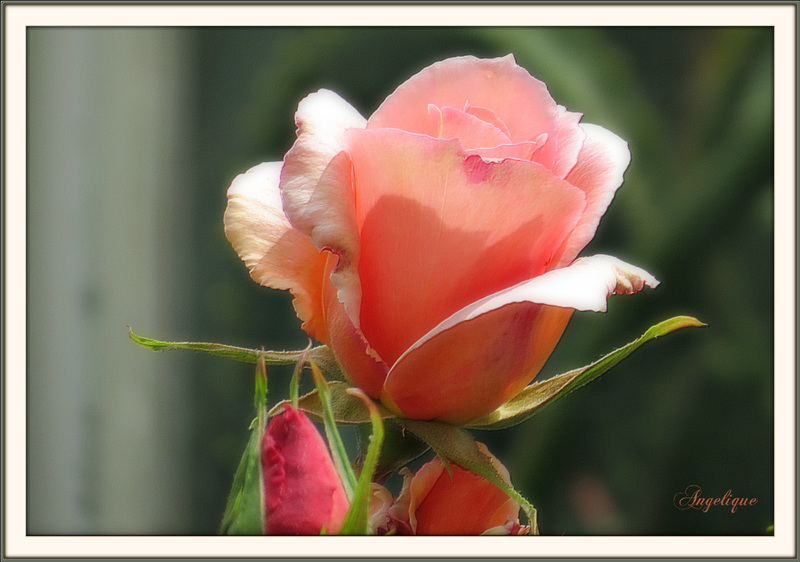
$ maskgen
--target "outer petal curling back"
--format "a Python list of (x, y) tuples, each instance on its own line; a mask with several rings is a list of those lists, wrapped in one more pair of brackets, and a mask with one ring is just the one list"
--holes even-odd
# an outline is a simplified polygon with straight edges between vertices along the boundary
[(281, 167), (280, 161), (259, 164), (235, 178), (228, 190), (228, 204), (223, 218), (226, 236), (256, 282), (271, 288), (291, 291), (295, 298), (294, 306), (308, 333), (323, 343), (329, 343), (321, 303), (322, 276), (325, 266), (325, 257), (321, 256), (307, 236), (292, 228), (283, 211), (278, 184)]
[(569, 112), (562, 106), (558, 106), (558, 117), (557, 124), (551, 132), (547, 141), (534, 155), (533, 159), (551, 170), (557, 177), (564, 178), (575, 165), (578, 160), (580, 151), (585, 139), (586, 134), (579, 124), (582, 114)]
[[(406, 417), (463, 423), (487, 413), (515, 395), (531, 381), (542, 367), (560, 338), (574, 309), (605, 311), (607, 297), (615, 293), (634, 293), (646, 286), (655, 287), (659, 282), (645, 271), (612, 257), (599, 255), (579, 260), (570, 267), (549, 272), (494, 294), (468, 306), (441, 323), (407, 349), (390, 370), (383, 388), (388, 401)], [(421, 370), (427, 373), (425, 377), (418, 377)]]
[(630, 294), (640, 291), (646, 286), (654, 288), (660, 284), (653, 276), (644, 270), (611, 256), (603, 255), (596, 255), (577, 260), (569, 267), (550, 271), (542, 275), (525, 281), (480, 300), (464, 308), (444, 321), (409, 348), (405, 354), (411, 353), (427, 340), (456, 325), (512, 303), (528, 302), (549, 305), (583, 311), (605, 312), (607, 308), (607, 298), (613, 294)]
[(367, 122), (353, 107), (335, 93), (324, 89), (305, 97), (299, 104), (295, 119), (298, 126), (298, 138), (290, 151), (286, 155), (280, 181), (280, 188), (287, 217), (296, 228), (310, 237), (319, 251), (330, 249), (340, 256), (339, 267), (334, 273), (333, 280), (353, 324), (358, 330), (360, 326), (359, 314), (361, 295), (360, 281), (355, 270), (359, 257), (359, 241), (354, 218), (354, 197), (352, 189), (350, 161), (346, 152), (346, 131), (351, 128), (363, 128)]
[(561, 251), (556, 266), (562, 267), (572, 262), (578, 254), (594, 236), (601, 218), (606, 211), (623, 180), (623, 175), (630, 162), (631, 158), (627, 143), (615, 134), (599, 126), (590, 124), (581, 124), (582, 128), (587, 135), (579, 154), (577, 163), (567, 175), (566, 180), (584, 191), (587, 199), (587, 209)]
[(324, 89), (305, 97), (299, 104), (295, 119), (298, 128), (296, 141), (285, 157), (280, 186), (286, 214), (292, 224), (305, 231), (309, 230), (306, 206), (316, 190), (320, 178), (334, 157), (345, 148), (344, 134), (348, 128), (365, 128), (366, 121), (352, 106), (335, 93)]
[(539, 372), (563, 333), (573, 311), (569, 309), (524, 302), (507, 305), (450, 328), (427, 340), (412, 352), (400, 358), (387, 377), (381, 399), (398, 414), (414, 419), (435, 419), (451, 423), (465, 423), (488, 413), (520, 392)]

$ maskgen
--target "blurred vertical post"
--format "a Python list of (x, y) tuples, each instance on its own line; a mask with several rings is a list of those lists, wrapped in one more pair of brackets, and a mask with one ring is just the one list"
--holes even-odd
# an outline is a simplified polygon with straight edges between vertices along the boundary
[(186, 31), (166, 28), (29, 28), (27, 42), (28, 133), (27, 144), (28, 327), (27, 340), (27, 534), (167, 534), (191, 532), (187, 498), (189, 410), (184, 399), (189, 381), (169, 355), (154, 355), (129, 342), (126, 324), (144, 334), (165, 338), (176, 337), (187, 322), (190, 296), (186, 232), (190, 206), (182, 201), (192, 188), (181, 137), (189, 129), (186, 109)]

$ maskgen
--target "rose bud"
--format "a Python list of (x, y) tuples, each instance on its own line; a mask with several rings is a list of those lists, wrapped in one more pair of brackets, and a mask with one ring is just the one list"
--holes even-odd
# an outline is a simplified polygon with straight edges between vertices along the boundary
[(348, 509), (348, 501), (341, 481), (326, 445), (317, 429), (304, 413), (284, 404), (284, 412), (271, 418), (262, 441), (261, 456), (264, 486), (265, 512), (265, 535), (304, 535), (335, 534), (340, 528)]
[[(425, 535), (523, 534), (529, 529), (519, 524), (520, 506), (504, 492), (487, 480), (451, 462), (452, 479), (440, 459), (436, 457), (413, 475), (407, 472), (401, 493), (388, 511), (386, 526), (402, 531), (405, 525), (412, 534)], [(488, 457), (504, 481), (510, 485), (510, 478), (507, 470), (482, 444), (478, 443), (479, 448)]]
[(367, 120), (335, 93), (323, 89), (301, 100), (296, 114), (297, 140), (281, 162), (264, 163), (235, 178), (229, 189), (225, 221), (226, 235), (256, 281), (268, 287), (290, 290), (305, 332), (331, 348), (352, 382), (400, 416), (463, 423), (487, 414), (517, 394), (536, 376), (559, 340), (574, 310), (606, 311), (606, 298), (614, 293), (632, 293), (659, 283), (647, 272), (606, 255), (575, 260), (594, 235), (631, 159), (626, 142), (599, 126), (579, 123), (581, 115), (556, 104), (543, 84), (517, 65), (512, 55), (496, 59), (450, 58), (424, 69), (396, 89)]

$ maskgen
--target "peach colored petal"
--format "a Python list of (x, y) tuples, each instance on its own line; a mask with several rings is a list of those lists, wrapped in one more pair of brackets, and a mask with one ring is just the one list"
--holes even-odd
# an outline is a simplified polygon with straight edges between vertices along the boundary
[(562, 106), (558, 106), (556, 123), (552, 128), (546, 142), (533, 156), (533, 160), (540, 163), (560, 178), (564, 178), (572, 168), (576, 165), (586, 134), (579, 124), (582, 114), (569, 112)]
[(474, 107), (491, 108), (497, 119), (506, 125), (513, 142), (529, 141), (544, 133), (549, 132), (557, 119), (558, 110), (545, 85), (516, 64), (512, 54), (501, 58), (489, 59), (478, 59), (472, 56), (455, 57), (433, 64), (413, 76), (397, 88), (381, 105), (369, 119), (367, 125), (368, 129), (393, 128), (429, 135), (438, 128), (428, 111), (429, 103), (439, 107), (450, 106), (455, 108)]
[(397, 502), (401, 506), (405, 506), (407, 510), (403, 520), (407, 521), (413, 533), (416, 534), (417, 528), (416, 511), (418, 507), (424, 500), (441, 476), (447, 474), (441, 461), (438, 457), (422, 466), (412, 477), (405, 479), (404, 484), (404, 490), (402, 490)]
[(280, 183), (285, 212), (292, 224), (308, 232), (314, 216), (307, 208), (321, 176), (335, 156), (344, 149), (344, 136), (347, 129), (354, 128), (364, 128), (366, 120), (349, 104), (335, 93), (324, 89), (309, 95), (300, 102), (295, 117), (298, 138), (285, 157)]
[(597, 125), (583, 124), (582, 127), (586, 134), (586, 139), (578, 156), (578, 162), (566, 177), (567, 181), (580, 188), (586, 193), (587, 201), (586, 211), (561, 251), (556, 266), (561, 267), (572, 262), (578, 254), (594, 236), (601, 218), (606, 211), (623, 179), (623, 175), (630, 162), (630, 154), (627, 143), (616, 135)]
[[(402, 467), (398, 472), (403, 478), (403, 484), (400, 492), (397, 497), (393, 502), (388, 512), (389, 520), (395, 522), (399, 522), (401, 528), (408, 532), (404, 534), (413, 534), (413, 528), (412, 523), (413, 515), (413, 511), (410, 506), (412, 501), (411, 484), (415, 476), (411, 472), (408, 467)], [(431, 487), (436, 478), (429, 480)], [(427, 463), (421, 470), (431, 463)], [(415, 520), (413, 524), (415, 526)]]
[(482, 535), (489, 536), (522, 536), (530, 534), (530, 525), (520, 525), (520, 522), (511, 521), (503, 525), (499, 525), (486, 530)]
[(354, 217), (354, 196), (351, 183), (351, 166), (347, 153), (343, 151), (346, 145), (346, 131), (351, 128), (364, 128), (365, 121), (356, 110), (336, 94), (327, 90), (320, 90), (300, 102), (296, 116), (298, 139), (285, 158), (280, 184), (286, 215), (296, 229), (310, 236), (318, 251), (329, 249), (339, 256), (338, 267), (334, 270), (332, 279), (353, 325), (358, 329), (361, 288), (356, 268), (359, 258), (359, 240)]
[(337, 298), (344, 306), (356, 330), (360, 327), (359, 314), (361, 302), (361, 285), (357, 269), (360, 251), (360, 244), (355, 215), (355, 201), (352, 185), (352, 171), (350, 159), (346, 152), (339, 152), (331, 161), (322, 174), (302, 213), (296, 214), (295, 227), (309, 236), (319, 251), (329, 250), (338, 256), (336, 266), (330, 273), (330, 278), (337, 290)]
[(469, 114), (474, 116), (486, 122), (491, 124), (501, 131), (507, 138), (511, 139), (511, 134), (506, 124), (502, 122), (492, 110), (488, 108), (467, 104), (464, 111)]
[[(418, 535), (479, 535), (489, 529), (518, 520), (519, 506), (491, 482), (451, 462), (452, 477), (445, 471), (441, 460), (437, 458), (422, 467), (414, 476), (410, 483), (409, 517), (413, 531)], [(487, 456), (505, 481), (510, 484), (507, 470), (481, 443), (477, 443), (481, 452)]]
[(440, 109), (433, 106), (430, 111), (433, 112), (440, 111), (440, 128), (436, 137), (446, 139), (458, 139), (464, 149), (484, 147), (492, 147), (511, 143), (509, 137), (497, 127), (463, 111), (447, 106)]
[(364, 336), (352, 323), (343, 303), (339, 299), (335, 288), (331, 280), (332, 272), (337, 268), (338, 256), (328, 251), (323, 251), (328, 260), (321, 277), (325, 280), (322, 289), (322, 301), (324, 305), (324, 321), (331, 347), (351, 382), (375, 399), (379, 396), (389, 367), (370, 349)]
[(531, 303), (514, 303), (484, 314), (431, 337), (411, 352), (402, 356), (391, 370), (384, 384), (383, 397), (405, 416), (414, 419), (436, 419), (452, 423), (464, 423), (490, 412), (517, 394), (535, 377), (546, 361), (563, 333), (573, 310)]
[(484, 160), (498, 162), (508, 158), (531, 161), (535, 151), (546, 142), (547, 134), (542, 134), (537, 140), (512, 144), (499, 145), (494, 147), (470, 149), (465, 151), (468, 155), (474, 154), (481, 156)]
[(570, 232), (584, 209), (583, 193), (534, 163), (511, 159), (488, 163), (477, 156), (463, 153), (458, 143), (394, 130), (351, 130), (348, 138), (357, 196), (356, 217), (361, 237), (359, 272), (362, 287), (361, 328), (369, 343), (389, 365), (412, 344), (443, 319), (480, 298), (545, 272), (554, 252)]
[(450, 317), (408, 348), (391, 369), (384, 385), (384, 393), (405, 416), (417, 419), (437, 419), (461, 424), (488, 413), (515, 395), (534, 378), (549, 356), (564, 330), (573, 310), (606, 311), (606, 299), (613, 293), (627, 294), (658, 285), (658, 281), (646, 271), (609, 256), (599, 255), (578, 260), (570, 267), (552, 271), (523, 282), (471, 304)]
[(381, 485), (373, 482), (370, 486), (370, 492), (368, 514), (368, 534), (373, 535), (378, 534), (379, 531), (386, 530), (389, 514), (389, 510), (392, 504), (393, 500), (392, 496), (388, 489)]
[(283, 211), (278, 184), (281, 165), (280, 161), (261, 164), (236, 177), (228, 190), (228, 204), (224, 216), (225, 234), (237, 253), (244, 262), (254, 280), (267, 287), (291, 291), (295, 298), (294, 305), (306, 333), (327, 344), (327, 329), (323, 317), (321, 295), (325, 258), (321, 256), (307, 236), (292, 228)]

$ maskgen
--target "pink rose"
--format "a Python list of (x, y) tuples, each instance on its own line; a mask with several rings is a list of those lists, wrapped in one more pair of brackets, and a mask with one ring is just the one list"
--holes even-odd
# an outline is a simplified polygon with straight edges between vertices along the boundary
[(335, 534), (340, 528), (346, 515), (349, 505), (344, 489), (324, 441), (314, 425), (303, 412), (285, 404), (284, 412), (271, 419), (263, 438), (261, 452), (265, 508), (265, 533), (269, 535), (319, 535), (323, 529), (328, 534)]
[(397, 413), (410, 418), (463, 422), (485, 415), (518, 393), (534, 378), (556, 345), (574, 309), (604, 311), (609, 294), (634, 292), (658, 282), (645, 271), (604, 255), (575, 260), (592, 237), (621, 180), (630, 158), (626, 142), (601, 127), (578, 123), (581, 116), (555, 104), (543, 83), (532, 77), (509, 56), (485, 60), (469, 56), (448, 59), (424, 69), (397, 88), (367, 120), (335, 93), (323, 89), (301, 100), (296, 116), (298, 138), (282, 162), (260, 164), (232, 181), (225, 218), (227, 236), (257, 282), (269, 287), (291, 290), (305, 331), (332, 348), (353, 383)]

